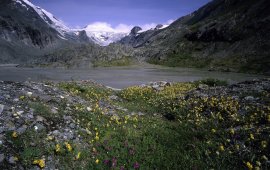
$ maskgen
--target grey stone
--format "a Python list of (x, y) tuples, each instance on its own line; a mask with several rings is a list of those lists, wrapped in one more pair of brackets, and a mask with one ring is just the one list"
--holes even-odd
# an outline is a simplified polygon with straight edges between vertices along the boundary
[(197, 87), (200, 89), (207, 89), (209, 86), (205, 84), (201, 84)]
[(246, 96), (244, 99), (248, 101), (254, 101), (256, 99), (252, 96)]
[(39, 123), (36, 123), (34, 128), (35, 128), (36, 131), (41, 131), (45, 129), (46, 129), (46, 127)]
[(15, 123), (13, 123), (9, 121), (9, 123), (8, 121), (6, 125), (5, 125), (9, 131), (12, 131), (16, 129), (15, 125), (13, 124)]
[(0, 127), (0, 134), (4, 132), (5, 132), (5, 128), (4, 127)]
[(58, 109), (56, 108), (52, 108), (51, 111), (51, 113), (56, 114), (58, 113)]
[(41, 116), (37, 116), (36, 119), (37, 122), (45, 122), (47, 120), (45, 118)]
[(27, 125), (23, 125), (23, 126), (19, 128), (16, 130), (18, 133), (18, 134), (22, 134), (26, 131), (27, 127)]
[(4, 154), (0, 154), (0, 162), (1, 164), (4, 160), (5, 159), (5, 155)]
[(109, 99), (112, 100), (118, 100), (119, 98), (119, 97), (115, 95), (113, 95), (109, 96)]
[(10, 158), (9, 156), (8, 162), (11, 164), (16, 164), (16, 163), (18, 159), (16, 157), (12, 156)]
[(74, 129), (76, 125), (73, 123), (72, 123), (68, 126), (73, 129)]
[(4, 110), (5, 105), (4, 107), (4, 105), (0, 104), (0, 115)]

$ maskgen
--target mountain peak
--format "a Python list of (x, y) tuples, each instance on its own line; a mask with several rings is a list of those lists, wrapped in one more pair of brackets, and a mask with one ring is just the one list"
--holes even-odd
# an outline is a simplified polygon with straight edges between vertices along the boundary
[(142, 28), (138, 26), (137, 26), (133, 27), (133, 28), (130, 33), (132, 35), (136, 35), (140, 30), (141, 32)]

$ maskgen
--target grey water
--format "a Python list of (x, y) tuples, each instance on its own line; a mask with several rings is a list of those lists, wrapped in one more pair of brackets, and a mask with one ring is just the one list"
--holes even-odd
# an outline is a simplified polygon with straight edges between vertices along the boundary
[(185, 82), (198, 80), (208, 78), (215, 78), (219, 79), (226, 80), (231, 83), (254, 79), (257, 78), (263, 78), (264, 76), (260, 75), (225, 72), (216, 72), (204, 70), (188, 68), (178, 68), (158, 67), (154, 66), (140, 67), (108, 67), (102, 68), (80, 69), (49, 68), (24, 68), (9, 66), (0, 66), (0, 80), (5, 81), (15, 81), (19, 82), (28, 81), (69, 81), (88, 80), (92, 80), (102, 84), (108, 86), (115, 88), (123, 88), (134, 85), (138, 85), (153, 81)]

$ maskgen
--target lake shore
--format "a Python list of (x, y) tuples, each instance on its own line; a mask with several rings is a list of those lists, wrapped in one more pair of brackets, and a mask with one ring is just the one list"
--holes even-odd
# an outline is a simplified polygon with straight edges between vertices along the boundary
[(257, 78), (264, 78), (267, 76), (252, 74), (235, 73), (225, 72), (217, 72), (198, 69), (188, 68), (174, 68), (151, 65), (147, 64), (142, 66), (118, 67), (100, 67), (88, 69), (76, 69), (54, 68), (31, 68), (9, 67), (0, 67), (0, 80), (11, 81), (17, 81), (21, 82), (29, 80), (34, 81), (61, 81), (92, 80), (110, 87), (117, 88), (124, 88), (129, 86), (142, 84), (153, 81), (183, 82), (201, 80), (199, 79), (211, 78), (222, 79), (232, 83), (238, 82), (246, 80), (251, 80)]

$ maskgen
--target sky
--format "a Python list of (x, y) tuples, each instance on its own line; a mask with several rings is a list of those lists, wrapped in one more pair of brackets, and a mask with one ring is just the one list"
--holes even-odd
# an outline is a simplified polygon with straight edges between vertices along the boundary
[(211, 1), (212, 0), (28, 0), (32, 3), (52, 13), (57, 18), (63, 21), (69, 28), (82, 28), (88, 25), (88, 29), (93, 30), (99, 30), (121, 32), (125, 32), (130, 31), (131, 28), (135, 26), (140, 26), (144, 29), (148, 29), (154, 27), (158, 24), (169, 24), (173, 21), (198, 9), (198, 8)]

